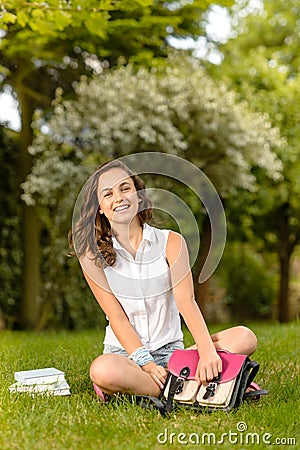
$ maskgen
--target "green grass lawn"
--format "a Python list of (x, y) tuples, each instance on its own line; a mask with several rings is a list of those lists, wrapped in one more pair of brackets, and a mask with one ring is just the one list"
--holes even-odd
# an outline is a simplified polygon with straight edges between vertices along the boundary
[[(20, 332), (0, 332), (1, 367), (0, 371), (0, 450), (48, 450), (149, 449), (178, 449), (187, 448), (207, 449), (300, 448), (299, 425), (299, 323), (284, 325), (263, 323), (250, 326), (258, 335), (259, 347), (254, 357), (261, 365), (256, 381), (269, 390), (269, 395), (258, 402), (246, 402), (238, 409), (231, 413), (218, 412), (203, 415), (187, 410), (173, 412), (167, 418), (162, 418), (157, 411), (143, 409), (133, 405), (128, 399), (119, 399), (108, 405), (102, 405), (94, 394), (89, 377), (89, 364), (102, 350), (102, 333), (96, 330), (79, 332), (47, 332), (39, 334)], [(14, 382), (14, 371), (48, 367), (53, 366), (65, 371), (67, 380), (71, 387), (72, 395), (68, 397), (32, 397), (26, 394), (10, 394), (7, 387)], [(190, 336), (186, 334), (186, 344), (190, 344)], [(244, 426), (248, 426), (246, 431), (237, 431)], [(214, 332), (219, 327), (211, 327), (209, 331)], [(287, 440), (291, 438), (296, 439), (296, 444)], [(252, 438), (249, 433), (256, 433)]]

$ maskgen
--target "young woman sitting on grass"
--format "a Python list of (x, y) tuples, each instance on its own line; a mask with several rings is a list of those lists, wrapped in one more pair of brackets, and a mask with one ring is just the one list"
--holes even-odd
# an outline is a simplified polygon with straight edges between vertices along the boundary
[(145, 185), (141, 178), (116, 159), (101, 166), (87, 182), (85, 199), (80, 217), (73, 230), (71, 241), (78, 257), (86, 280), (108, 320), (104, 342), (104, 352), (91, 363), (90, 376), (97, 394), (104, 400), (104, 394), (123, 393), (158, 396), (167, 376), (166, 366), (173, 350), (184, 347), (180, 319), (181, 315), (191, 333), (200, 356), (196, 376), (199, 383), (207, 383), (221, 372), (222, 364), (216, 350), (220, 349), (250, 355), (255, 351), (257, 343), (255, 335), (249, 328), (238, 326), (224, 330), (210, 336), (201, 312), (195, 301), (192, 276), (186, 242), (179, 233), (151, 226), (152, 210), (151, 203), (145, 192)]

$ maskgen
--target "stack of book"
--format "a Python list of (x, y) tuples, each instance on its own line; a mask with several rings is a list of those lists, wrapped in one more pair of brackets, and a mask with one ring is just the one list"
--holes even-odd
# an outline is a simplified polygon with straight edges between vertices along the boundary
[(16, 382), (9, 387), (9, 391), (12, 393), (19, 393), (40, 394), (58, 396), (70, 395), (70, 387), (65, 379), (65, 373), (55, 368), (44, 368), (42, 369), (30, 370), (15, 372), (14, 375)]

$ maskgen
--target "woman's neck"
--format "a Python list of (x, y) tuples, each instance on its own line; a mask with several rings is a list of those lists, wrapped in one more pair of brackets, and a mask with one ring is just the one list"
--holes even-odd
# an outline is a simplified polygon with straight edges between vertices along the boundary
[(118, 227), (113, 227), (113, 231), (119, 243), (134, 256), (142, 240), (143, 234), (143, 229), (139, 221), (138, 217), (135, 217), (133, 221), (129, 224), (118, 224)]

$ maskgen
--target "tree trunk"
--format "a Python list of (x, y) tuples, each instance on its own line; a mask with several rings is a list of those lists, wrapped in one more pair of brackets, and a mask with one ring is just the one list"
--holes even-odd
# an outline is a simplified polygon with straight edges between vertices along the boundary
[(22, 328), (27, 329), (34, 329), (39, 316), (40, 302), (40, 243), (39, 241), (40, 229), (35, 209), (24, 205), (23, 212), (23, 263), (22, 282), (23, 292), (21, 308), (21, 315), (20, 320)]
[(288, 211), (289, 207), (288, 203), (284, 203), (279, 209), (279, 214), (278, 218), (279, 224), (279, 248), (278, 252), (280, 269), (280, 282), (278, 298), (278, 320), (281, 322), (287, 322), (289, 319), (289, 286), (290, 264), (291, 254), (289, 238), (289, 234)]
[[(38, 219), (35, 208), (24, 204), (23, 206), (22, 229), (23, 256), (22, 279), (22, 296), (20, 308), (19, 326), (24, 329), (33, 329), (37, 321), (39, 313), (40, 297), (40, 228)], [(36, 105), (32, 98), (28, 97), (22, 90), (17, 90), (21, 112), (22, 128), (19, 139), (20, 157), (20, 164), (19, 171), (21, 183), (25, 180), (31, 169), (32, 163), (32, 158), (28, 152), (28, 147), (32, 142), (33, 135), (31, 127), (32, 118)]]
[(284, 258), (280, 257), (280, 282), (278, 302), (278, 320), (281, 322), (287, 322), (289, 319), (289, 282), (290, 262), (290, 258)]

